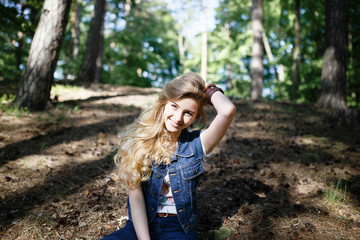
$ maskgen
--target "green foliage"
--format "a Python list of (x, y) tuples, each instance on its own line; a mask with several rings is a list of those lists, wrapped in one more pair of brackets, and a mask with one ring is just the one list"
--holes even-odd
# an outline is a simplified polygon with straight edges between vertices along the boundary
[(338, 180), (332, 183), (331, 182), (331, 186), (328, 186), (325, 190), (325, 197), (330, 204), (344, 204), (346, 199), (347, 183), (341, 176)]
[(210, 231), (214, 234), (214, 239), (217, 240), (227, 239), (231, 235), (232, 231), (230, 228), (226, 227), (220, 227), (219, 230), (214, 230)]
[(28, 112), (30, 111), (26, 108), (19, 108), (14, 104), (15, 98), (16, 96), (13, 94), (7, 95), (9, 94), (3, 94), (0, 98), (0, 111), (4, 112), (8, 114), (14, 115), (17, 117), (21, 117), (21, 115), (30, 113)]
[(0, 81), (5, 81), (9, 82), (19, 81), (25, 68), (28, 54), (29, 53), (31, 40), (34, 34), (40, 16), (40, 12), (43, 2), (39, 0), (30, 0), (25, 3), (22, 1), (3, 1), (0, 2), (0, 57)]
[[(197, 36), (186, 51), (183, 68), (180, 64), (177, 35), (187, 21), (183, 19), (192, 17), (196, 9), (201, 15), (199, 4), (186, 0), (180, 1), (181, 11), (173, 15), (163, 0), (154, 0), (131, 1), (130, 12), (126, 12), (125, 1), (117, 0), (108, 0), (106, 4), (102, 82), (107, 83), (147, 87), (152, 86), (160, 86), (180, 72), (185, 71), (200, 72), (201, 54), (201, 35)], [(251, 81), (249, 73), (253, 40), (251, 28), (251, 0), (220, 0), (216, 13), (216, 25), (213, 31), (208, 33), (208, 81), (216, 83), (227, 89), (227, 94), (237, 98), (249, 98)], [(269, 43), (274, 60), (264, 53), (264, 97), (276, 100), (289, 100), (292, 87), (292, 71), (294, 38), (295, 0), (270, 0), (263, 2), (264, 17), (263, 22), (265, 35)], [(24, 1), (0, 1), (0, 81), (15, 83), (19, 84), (25, 69), (31, 43), (41, 12), (42, 0), (28, 0)], [(325, 0), (316, 1), (305, 0), (300, 2), (301, 44), (301, 59), (298, 103), (315, 103), (319, 96), (321, 85), (322, 60), (325, 47)], [(84, 51), (91, 18), (93, 11), (93, 1), (86, 0), (80, 3), (81, 14), (79, 55), (75, 58), (71, 55), (73, 48), (74, 12), (76, 0), (73, 4), (55, 75), (55, 80), (74, 80), (78, 73)], [(349, 1), (348, 6), (349, 27), (347, 80), (347, 100), (350, 107), (360, 107), (360, 82), (357, 78), (360, 74), (360, 19), (358, 15), (360, 8), (360, 1)], [(278, 78), (284, 68), (284, 80)], [(179, 19), (175, 20), (174, 15)]]
[[(234, 1), (222, 1), (217, 9), (217, 13), (216, 17), (219, 22), (216, 26), (213, 32), (208, 33), (208, 61), (207, 78), (209, 82), (213, 82), (219, 84), (224, 88), (228, 89), (227, 95), (237, 98), (245, 98), (249, 97), (250, 91), (250, 81), (248, 64), (250, 60), (252, 40), (249, 15), (248, 15), (251, 5), (251, 1), (240, 0)], [(197, 47), (201, 44), (201, 35), (198, 35), (196, 44), (190, 50), (191, 54), (188, 54), (189, 58), (185, 61), (185, 71), (190, 71), (200, 72), (201, 58), (201, 48)]]
[[(106, 35), (105, 45), (112, 47), (105, 49), (104, 62), (104, 70), (102, 78), (104, 82), (125, 85), (130, 85), (146, 87), (153, 85), (158, 85), (172, 78), (176, 75), (179, 68), (179, 61), (177, 45), (177, 35), (174, 28), (175, 23), (173, 18), (162, 1), (144, 1), (138, 5), (135, 4), (131, 6), (131, 10), (128, 16), (123, 15), (121, 23), (126, 24), (124, 29), (114, 29), (111, 33)], [(118, 24), (117, 21), (114, 25)]]
[(131, 105), (127, 105), (122, 109), (126, 112), (132, 112), (137, 108), (132, 104)]
[(349, 12), (349, 46), (347, 80), (347, 99), (349, 107), (360, 107), (360, 82), (359, 80), (360, 72), (360, 21), (358, 16), (360, 9), (360, 1), (348, 1), (350, 11)]
[(78, 92), (81, 88), (79, 86), (67, 84), (54, 84), (52, 87), (52, 91), (56, 96), (59, 92), (60, 93), (64, 91), (72, 92), (74, 93)]

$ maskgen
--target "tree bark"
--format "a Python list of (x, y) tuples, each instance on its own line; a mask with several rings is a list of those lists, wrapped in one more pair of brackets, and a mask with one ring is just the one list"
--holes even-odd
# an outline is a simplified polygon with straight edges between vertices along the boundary
[[(71, 24), (71, 39), (67, 46), (65, 54), (64, 79), (65, 83), (68, 80), (75, 80), (77, 72), (77, 66), (76, 68), (77, 63), (77, 59), (79, 54), (79, 45), (80, 33), (81, 11), (81, 0), (76, 0), (74, 4), (73, 5), (73, 14), (70, 20)], [(70, 78), (68, 77), (71, 76)]]
[(295, 28), (294, 47), (293, 51), (293, 55), (292, 76), (292, 90), (291, 99), (292, 101), (296, 101), (298, 97), (298, 91), (300, 80), (300, 58), (301, 38), (300, 17), (300, 0), (296, 0), (295, 3), (295, 24), (294, 22)]
[(96, 68), (96, 61), (98, 57), (100, 49), (101, 37), (101, 29), (104, 21), (105, 9), (105, 0), (95, 0), (95, 14), (91, 21), (89, 33), (87, 40), (85, 53), (83, 58), (81, 67), (78, 76), (78, 80), (91, 83), (95, 82)]
[(74, 9), (74, 28), (72, 29), (73, 47), (73, 57), (75, 60), (78, 56), (79, 54), (79, 50), (80, 32), (81, 12), (82, 5), (81, 0), (76, 0), (76, 3)]
[(183, 73), (184, 69), (185, 53), (188, 47), (188, 38), (184, 36), (183, 37), (182, 31), (183, 30), (179, 28), (178, 33), (178, 45), (180, 61), (180, 72)]
[(42, 10), (42, 13), (31, 46), (26, 70), (21, 82), (16, 101), (19, 107), (26, 107), (30, 110), (43, 110), (49, 100), (51, 87), (53, 82), (53, 77), (56, 67), (59, 54), (62, 44), (65, 31), (68, 20), (69, 12), (71, 4), (71, 0), (45, 0)]
[(103, 61), (104, 43), (104, 17), (102, 18), (103, 22), (101, 25), (100, 35), (99, 50), (98, 55), (96, 61), (96, 66), (95, 77), (94, 81), (95, 83), (99, 83), (101, 82), (101, 78)]
[(233, 76), (232, 65), (233, 64), (229, 63), (227, 64), (226, 65), (226, 70), (227, 68), (226, 75), (226, 81), (227, 89), (232, 89), (234, 88), (232, 74)]
[(206, 8), (204, 2), (204, 0), (201, 0), (201, 6), (203, 18), (203, 23), (202, 42), (202, 46), (201, 65), (201, 74), (202, 78), (206, 81), (207, 73), (207, 23), (207, 17)]
[(251, 100), (257, 100), (261, 98), (262, 87), (263, 83), (263, 60), (264, 52), (262, 43), (263, 23), (262, 24), (263, 16), (263, 11), (262, 6), (263, 8), (262, 0), (253, 0), (253, 3), (251, 16), (253, 36), (253, 40), (252, 57), (250, 66), (251, 82)]
[[(277, 67), (275, 64), (275, 60), (273, 55), (271, 49), (268, 39), (264, 31), (263, 30), (262, 37), (263, 43), (266, 54), (268, 57), (269, 61), (271, 64), (275, 74), (276, 80), (277, 95), (281, 96), (281, 90), (280, 79), (280, 75), (278, 72)], [(281, 69), (281, 67), (279, 64), (279, 69)]]
[(327, 0), (325, 4), (326, 23), (325, 26), (325, 36), (326, 48), (323, 59), (322, 76), (322, 85), (321, 94), (317, 103), (323, 108), (336, 110), (343, 110), (347, 108), (346, 93), (346, 68), (347, 20), (347, 0)]

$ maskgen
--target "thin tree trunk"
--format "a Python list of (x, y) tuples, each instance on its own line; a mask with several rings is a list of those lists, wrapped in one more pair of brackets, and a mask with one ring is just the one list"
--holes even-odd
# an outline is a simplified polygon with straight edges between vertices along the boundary
[(125, 20), (127, 24), (128, 24), (130, 12), (131, 10), (131, 0), (126, 0), (124, 5), (125, 15)]
[[(276, 81), (275, 85), (276, 83), (277, 87), (276, 85), (278, 96), (282, 96), (281, 95), (282, 90), (281, 92), (280, 78), (278, 72), (277, 67), (275, 64), (275, 60), (273, 55), (271, 49), (268, 39), (264, 31), (262, 35), (262, 36), (264, 47), (266, 54), (268, 57), (270, 64), (271, 62), (271, 67), (272, 67), (275, 74)], [(280, 70), (280, 65), (279, 68)]]
[(81, 10), (81, 0), (76, 0), (75, 4), (73, 6), (73, 14), (70, 21), (71, 21), (71, 39), (67, 47), (66, 52), (64, 71), (64, 81), (70, 80), (69, 79), (69, 75), (71, 75), (70, 81), (71, 80), (75, 80), (76, 72), (76, 60), (78, 56), (79, 52), (79, 44), (80, 32)]
[(269, 60), (269, 62), (273, 63), (274, 61), (274, 57), (272, 53), (270, 45), (265, 33), (264, 31), (262, 34), (262, 36), (263, 42), (266, 54), (268, 56)]
[(294, 22), (295, 28), (295, 35), (294, 42), (295, 44), (293, 52), (293, 56), (292, 75), (292, 90), (291, 99), (292, 101), (296, 101), (298, 97), (298, 91), (300, 79), (300, 58), (301, 38), (300, 17), (300, 0), (296, 0), (295, 3), (295, 24)]
[(73, 58), (76, 59), (78, 58), (79, 52), (80, 31), (81, 13), (82, 1), (80, 0), (76, 0), (76, 2), (74, 12), (74, 27), (72, 32), (73, 44)]
[(180, 72), (183, 72), (184, 70), (185, 50), (186, 51), (188, 47), (188, 39), (184, 36), (182, 35), (182, 31), (183, 30), (179, 29), (178, 38), (178, 45), (180, 60)]
[(96, 68), (96, 61), (98, 57), (100, 48), (101, 34), (101, 29), (103, 22), (104, 15), (105, 9), (105, 0), (95, 0), (95, 14), (91, 21), (89, 33), (87, 40), (86, 48), (81, 67), (78, 76), (78, 80), (91, 83), (95, 82)]
[(100, 83), (101, 81), (101, 77), (103, 61), (104, 43), (104, 16), (103, 18), (103, 22), (101, 26), (100, 35), (99, 52), (96, 60), (96, 64), (95, 81), (93, 82), (97, 83)]
[(263, 83), (263, 58), (264, 52), (262, 42), (263, 25), (262, 21), (263, 17), (262, 0), (253, 0), (253, 4), (251, 18), (252, 23), (253, 39), (252, 58), (250, 67), (251, 81), (251, 100), (257, 100), (261, 98), (262, 87)]
[(235, 86), (233, 86), (232, 77), (233, 72), (232, 69), (232, 63), (231, 65), (230, 63), (226, 65), (227, 70), (226, 75), (226, 77), (227, 89), (231, 89)]
[(70, 73), (70, 69), (71, 55), (72, 55), (71, 52), (73, 45), (73, 39), (71, 39), (66, 49), (65, 53), (65, 57), (64, 74), (64, 81), (66, 82), (68, 79), (68, 77)]
[(346, 68), (347, 24), (347, 0), (327, 0), (325, 4), (326, 16), (325, 36), (326, 48), (323, 59), (322, 76), (322, 85), (321, 94), (318, 103), (321, 107), (336, 110), (343, 110), (347, 108), (346, 93)]
[(201, 65), (201, 74), (202, 78), (206, 81), (207, 71), (207, 23), (207, 17), (206, 8), (204, 4), (204, 0), (201, 0), (201, 4), (203, 19), (203, 23), (202, 42), (202, 46)]
[(56, 67), (59, 54), (61, 48), (66, 27), (68, 21), (68, 17), (71, 4), (71, 0), (45, 0), (42, 10), (42, 13), (31, 46), (26, 70), (21, 83), (17, 96), (16, 101), (19, 107), (26, 107), (32, 110), (43, 110), (50, 98), (50, 92), (53, 81), (53, 77)]

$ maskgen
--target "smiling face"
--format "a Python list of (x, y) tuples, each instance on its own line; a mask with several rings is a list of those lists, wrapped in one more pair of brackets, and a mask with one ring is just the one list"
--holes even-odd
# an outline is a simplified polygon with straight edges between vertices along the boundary
[(181, 99), (168, 101), (164, 109), (164, 116), (165, 126), (168, 131), (174, 133), (176, 137), (179, 137), (182, 130), (190, 126), (197, 116), (198, 112), (199, 104), (195, 99), (191, 98), (183, 98)]

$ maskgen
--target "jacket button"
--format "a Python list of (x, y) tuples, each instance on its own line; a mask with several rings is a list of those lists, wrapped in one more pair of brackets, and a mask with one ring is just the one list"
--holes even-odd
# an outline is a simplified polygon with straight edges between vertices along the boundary
[(161, 178), (161, 175), (159, 174), (158, 173), (156, 177), (159, 179)]
[(156, 195), (158, 193), (155, 191), (153, 191), (153, 195)]
[(194, 167), (193, 168), (193, 173), (196, 174), (197, 173)]
[(149, 209), (153, 212), (155, 209), (153, 208)]

